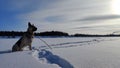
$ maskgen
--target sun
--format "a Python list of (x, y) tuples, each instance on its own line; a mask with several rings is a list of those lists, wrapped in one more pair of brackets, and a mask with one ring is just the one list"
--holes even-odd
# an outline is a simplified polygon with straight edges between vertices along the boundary
[(112, 9), (112, 13), (115, 14), (120, 15), (120, 0), (112, 0), (111, 5)]

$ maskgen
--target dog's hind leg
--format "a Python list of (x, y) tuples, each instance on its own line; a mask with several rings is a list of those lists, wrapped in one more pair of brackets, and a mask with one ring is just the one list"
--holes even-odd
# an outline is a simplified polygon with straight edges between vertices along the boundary
[(14, 45), (12, 48), (12, 52), (19, 51), (21, 49), (17, 46), (19, 45)]

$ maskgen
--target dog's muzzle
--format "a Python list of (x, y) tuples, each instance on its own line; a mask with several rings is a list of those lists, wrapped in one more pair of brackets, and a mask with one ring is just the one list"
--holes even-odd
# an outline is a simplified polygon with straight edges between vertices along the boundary
[(33, 30), (36, 31), (38, 29), (36, 28)]

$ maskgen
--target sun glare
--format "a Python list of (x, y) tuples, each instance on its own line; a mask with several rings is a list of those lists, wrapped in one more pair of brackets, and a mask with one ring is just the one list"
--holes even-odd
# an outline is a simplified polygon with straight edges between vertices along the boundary
[(117, 14), (120, 15), (120, 0), (112, 0), (112, 10), (113, 14)]

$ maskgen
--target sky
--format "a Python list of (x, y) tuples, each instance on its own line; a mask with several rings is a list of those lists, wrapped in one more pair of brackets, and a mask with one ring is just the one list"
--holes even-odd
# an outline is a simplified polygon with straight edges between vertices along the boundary
[(120, 7), (119, 9), (120, 4), (120, 0), (0, 0), (0, 31), (26, 31), (28, 27), (28, 22), (30, 22), (35, 25), (38, 29), (37, 32), (52, 31), (62, 31), (66, 32), (70, 34), (80, 33), (85, 34), (109, 34), (115, 32), (119, 32), (120, 30)]

